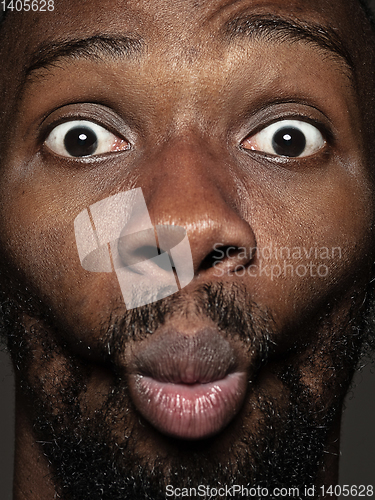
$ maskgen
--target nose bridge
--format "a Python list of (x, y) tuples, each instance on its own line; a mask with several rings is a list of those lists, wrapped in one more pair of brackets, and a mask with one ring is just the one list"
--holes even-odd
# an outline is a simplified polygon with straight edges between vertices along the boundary
[[(153, 184), (153, 195), (148, 203), (151, 214), (155, 213), (156, 217), (161, 216), (161, 209), (165, 210), (165, 217), (169, 217), (177, 223), (176, 218), (182, 218), (180, 222), (184, 221), (187, 225), (195, 225), (197, 217), (201, 218), (205, 211), (207, 221), (212, 215), (210, 206), (215, 203), (216, 211), (222, 209), (226, 199), (228, 203), (235, 200), (229, 195), (234, 181), (226, 168), (222, 165), (223, 161), (213, 152), (209, 149), (209, 145), (199, 138), (191, 137), (188, 141), (186, 137), (179, 140), (170, 140), (161, 153), (154, 158), (151, 165)], [(225, 190), (221, 189), (225, 185)]]
[[(255, 236), (248, 222), (242, 216), (240, 211), (241, 203), (236, 197), (235, 167), (230, 164), (230, 156), (221, 149), (215, 147), (202, 136), (185, 134), (184, 136), (168, 141), (151, 160), (143, 171), (141, 184), (148, 187), (144, 190), (147, 204), (153, 224), (174, 224), (186, 228), (191, 248), (195, 273), (200, 272), (204, 269), (207, 274), (207, 259), (217, 247), (242, 247), (254, 249), (256, 245)], [(229, 264), (229, 268), (234, 268), (241, 264), (234, 256)], [(241, 252), (231, 252), (235, 256)]]

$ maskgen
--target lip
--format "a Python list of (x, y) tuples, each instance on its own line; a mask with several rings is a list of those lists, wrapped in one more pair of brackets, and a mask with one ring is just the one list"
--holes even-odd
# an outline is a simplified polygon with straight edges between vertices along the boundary
[(149, 377), (137, 376), (133, 384), (133, 399), (141, 414), (155, 427), (164, 434), (181, 439), (200, 439), (209, 437), (221, 431), (232, 419), (238, 412), (242, 404), (246, 386), (246, 378), (244, 373), (233, 373), (220, 380), (208, 383), (182, 384), (167, 383), (158, 381)]
[(170, 330), (159, 335), (152, 336), (144, 345), (138, 345), (130, 367), (129, 382), (130, 395), (137, 409), (148, 422), (162, 433), (179, 439), (202, 439), (212, 436), (225, 428), (240, 410), (245, 396), (247, 385), (246, 371), (241, 369), (239, 361), (229, 342), (224, 339), (217, 330), (208, 328), (191, 335), (186, 335)]

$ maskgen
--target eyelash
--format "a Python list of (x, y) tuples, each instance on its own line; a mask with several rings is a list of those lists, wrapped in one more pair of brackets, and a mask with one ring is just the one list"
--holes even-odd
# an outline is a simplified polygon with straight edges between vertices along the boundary
[[(264, 125), (259, 126), (251, 133), (246, 136), (240, 143), (240, 149), (245, 151), (263, 155), (273, 159), (292, 160), (299, 159), (312, 156), (324, 148), (326, 144), (331, 145), (333, 141), (333, 135), (326, 125), (315, 120), (309, 119), (304, 116), (298, 115), (292, 116), (283, 116)], [(116, 131), (111, 130), (108, 126), (98, 123), (91, 118), (79, 116), (62, 119), (51, 124), (42, 136), (42, 143), (56, 154), (71, 160), (97, 160), (107, 153), (119, 153), (131, 149), (132, 145), (129, 140), (124, 138)], [(313, 127), (322, 137), (323, 144), (310, 154), (306, 155), (281, 155), (253, 147), (247, 148), (244, 144), (269, 129), (271, 130), (274, 125), (277, 130), (277, 124), (281, 129), (283, 122), (298, 124), (307, 127)], [(60, 133), (64, 133), (64, 124), (66, 131), (64, 143), (68, 132), (76, 128), (83, 127), (94, 129), (98, 133), (105, 133), (109, 142), (109, 136), (113, 137), (112, 151), (99, 150), (99, 154), (96, 150), (92, 153), (78, 155), (64, 154), (60, 148), (62, 142), (60, 137), (60, 145), (54, 149), (53, 144), (53, 133), (61, 127)], [(55, 134), (55, 142), (58, 141)]]

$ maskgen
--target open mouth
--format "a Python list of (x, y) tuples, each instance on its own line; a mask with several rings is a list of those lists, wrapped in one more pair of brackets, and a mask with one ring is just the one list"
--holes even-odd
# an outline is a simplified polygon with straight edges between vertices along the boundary
[(241, 408), (247, 388), (247, 378), (245, 370), (241, 369), (239, 361), (229, 343), (214, 329), (205, 329), (191, 336), (172, 331), (168, 331), (151, 339), (142, 349), (138, 346), (129, 378), (129, 387), (131, 396), (136, 407), (146, 420), (162, 433), (181, 439), (200, 439), (209, 437), (219, 432), (228, 425)]

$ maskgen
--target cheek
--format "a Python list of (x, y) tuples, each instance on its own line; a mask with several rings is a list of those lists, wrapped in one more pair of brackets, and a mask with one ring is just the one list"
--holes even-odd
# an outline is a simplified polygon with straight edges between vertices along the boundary
[(260, 305), (270, 308), (280, 327), (302, 319), (312, 310), (316, 315), (317, 307), (323, 308), (335, 293), (339, 296), (357, 289), (361, 290), (368, 279), (372, 260), (369, 256), (373, 253), (373, 242), (372, 231), (373, 209), (372, 194), (367, 186), (347, 173), (338, 170), (329, 176), (318, 172), (314, 176), (309, 176), (308, 182), (267, 182), (267, 192), (263, 191), (262, 199), (256, 203), (248, 202), (252, 206), (251, 223), (256, 237), (258, 250), (252, 268), (244, 277), (254, 298)]
[(29, 302), (29, 294), (35, 299), (37, 309), (40, 301), (52, 311), (57, 324), (72, 336), (96, 332), (99, 324), (106, 322), (113, 308), (120, 305), (121, 293), (114, 273), (96, 273), (84, 271), (80, 263), (74, 233), (74, 220), (78, 213), (88, 206), (93, 194), (88, 192), (79, 196), (73, 186), (57, 190), (55, 186), (41, 180), (27, 179), (16, 183), (4, 184), (1, 194), (3, 202), (0, 208), (0, 244), (3, 256), (0, 266), (2, 273), (9, 274), (14, 293), (18, 294), (25, 290), (25, 302)]
[[(368, 266), (371, 243), (372, 200), (367, 187), (345, 171), (331, 168), (303, 176), (300, 172), (278, 177), (271, 169), (262, 177), (246, 178), (243, 182), (243, 216), (250, 224), (256, 237), (258, 252), (250, 268), (233, 278), (245, 284), (253, 300), (272, 313), (279, 328), (298, 322), (306, 315), (324, 306), (334, 293), (351, 292), (357, 277), (361, 277), (356, 286), (363, 286), (363, 275)], [(68, 335), (94, 338), (98, 333), (98, 326), (107, 322), (114, 310), (121, 311), (126, 310), (115, 273), (86, 272), (81, 266), (74, 235), (74, 218), (98, 197), (76, 185), (74, 179), (67, 183), (37, 178), (3, 184), (2, 195), (3, 202), (0, 208), (0, 243), (4, 251), (3, 270), (12, 269), (44, 304), (51, 308), (56, 319)]]

